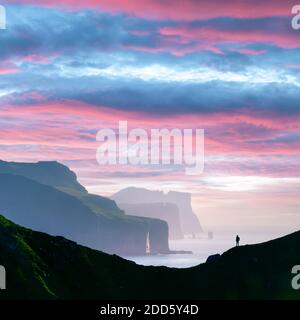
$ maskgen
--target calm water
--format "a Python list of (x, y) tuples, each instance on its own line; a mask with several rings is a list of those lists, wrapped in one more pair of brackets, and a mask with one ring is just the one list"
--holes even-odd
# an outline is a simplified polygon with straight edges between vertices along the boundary
[[(214, 239), (209, 240), (205, 238), (201, 239), (187, 239), (172, 241), (170, 241), (170, 250), (181, 250), (192, 251), (194, 254), (178, 254), (164, 255), (150, 256), (128, 257), (123, 257), (133, 261), (141, 265), (164, 266), (180, 268), (185, 268), (197, 265), (206, 261), (207, 257), (213, 254), (220, 253), (220, 254), (232, 248), (235, 244), (235, 235), (222, 233), (224, 234), (215, 234)], [(253, 234), (241, 235), (241, 245), (258, 243), (266, 241), (276, 237), (275, 235)]]

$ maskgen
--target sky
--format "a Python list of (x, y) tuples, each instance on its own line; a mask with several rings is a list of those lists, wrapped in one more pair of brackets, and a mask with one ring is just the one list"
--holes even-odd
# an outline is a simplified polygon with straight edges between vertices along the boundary
[[(77, 173), (79, 180), (91, 192), (107, 196), (125, 187), (138, 186), (151, 189), (186, 191), (193, 193), (193, 207), (205, 229), (214, 230), (224, 229), (256, 232), (265, 230), (271, 234), (282, 234), (300, 229), (300, 30), (293, 30), (291, 26), (293, 1), (269, 0), (202, 1), (198, 0), (122, 0), (15, 0), (0, 2), (5, 6), (7, 15), (7, 29), (0, 32), (0, 160), (35, 162), (41, 160), (57, 160), (67, 165)], [(188, 177), (180, 167), (114, 165), (100, 166), (95, 159), (99, 144), (96, 140), (97, 130), (117, 127), (120, 120), (126, 120), (131, 128), (200, 128), (205, 130), (205, 169), (203, 174)]]

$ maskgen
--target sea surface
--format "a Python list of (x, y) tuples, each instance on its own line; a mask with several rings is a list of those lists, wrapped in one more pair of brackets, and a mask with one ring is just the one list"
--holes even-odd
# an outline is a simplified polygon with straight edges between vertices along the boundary
[[(140, 265), (151, 266), (163, 266), (179, 268), (185, 268), (195, 266), (201, 263), (204, 263), (209, 256), (217, 253), (221, 254), (226, 251), (235, 246), (235, 234), (225, 233), (214, 234), (213, 240), (204, 236), (199, 239), (186, 238), (181, 240), (176, 240), (170, 241), (170, 250), (179, 250), (192, 251), (194, 254), (174, 254), (162, 255), (136, 256), (124, 257), (125, 259), (133, 261)], [(257, 234), (238, 235), (241, 237), (241, 241), (240, 245), (260, 243), (276, 238), (279, 235), (268, 235), (256, 233)]]

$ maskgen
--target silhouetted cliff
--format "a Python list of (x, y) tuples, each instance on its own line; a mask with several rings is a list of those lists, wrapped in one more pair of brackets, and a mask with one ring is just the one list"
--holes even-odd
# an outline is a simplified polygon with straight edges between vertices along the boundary
[[(183, 192), (177, 192), (171, 191), (167, 193), (160, 191), (154, 191), (141, 188), (129, 187), (118, 192), (114, 194), (111, 198), (117, 202), (117, 204), (124, 208), (129, 205), (145, 204), (145, 210), (148, 214), (150, 212), (146, 206), (149, 204), (158, 203), (171, 204), (176, 205), (179, 211), (180, 228), (184, 234), (196, 234), (202, 232), (201, 226), (197, 217), (193, 211), (191, 204), (191, 194)], [(172, 234), (176, 234), (178, 232), (173, 229), (175, 223), (169, 224), (170, 229), (172, 228)], [(160, 218), (167, 220), (165, 215), (166, 213), (157, 216)], [(173, 223), (176, 219), (177, 209), (175, 209)], [(133, 209), (132, 207), (129, 209)]]
[(84, 187), (78, 183), (76, 175), (67, 167), (55, 161), (45, 161), (34, 163), (28, 163), (6, 162), (0, 160), (0, 173), (14, 174), (23, 176), (36, 181), (40, 183), (55, 187), (56, 188), (67, 188), (83, 192), (87, 192)]
[(169, 227), (169, 236), (171, 240), (178, 239), (183, 239), (183, 234), (181, 229), (181, 225), (178, 207), (174, 204), (168, 203), (144, 203), (140, 204), (118, 203), (118, 206), (125, 211), (128, 215), (134, 215), (144, 217), (148, 217), (161, 219), (167, 222)]
[(62, 235), (81, 244), (103, 251), (123, 255), (142, 255), (146, 253), (146, 240), (148, 233), (153, 244), (153, 253), (165, 253), (169, 252), (168, 241), (168, 229), (166, 223), (160, 220), (125, 215), (123, 211), (118, 208), (115, 202), (110, 199), (95, 195), (88, 194), (86, 190), (77, 182), (76, 175), (66, 167), (56, 162), (52, 162), (32, 164), (8, 163), (0, 161), (0, 210), (9, 218), (27, 227), (54, 235)]

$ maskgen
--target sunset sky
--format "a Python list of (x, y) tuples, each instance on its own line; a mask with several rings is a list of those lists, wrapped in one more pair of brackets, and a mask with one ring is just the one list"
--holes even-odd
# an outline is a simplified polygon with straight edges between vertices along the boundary
[[(71, 167), (89, 191), (108, 196), (126, 186), (139, 186), (153, 189), (187, 191), (193, 193), (193, 205), (205, 229), (263, 230), (276, 235), (300, 229), (300, 32), (291, 28), (291, 10), (296, 1), (266, 0), (203, 1), (197, 0), (134, 0), (130, 1), (112, 0), (17, 0), (0, 2), (7, 10), (7, 30), (0, 30), (0, 159), (8, 161), (22, 161), (57, 160)], [(205, 172), (200, 176), (186, 176), (183, 168), (152, 166), (100, 166), (96, 161), (97, 140), (96, 136), (98, 129), (118, 127), (118, 120), (127, 120), (131, 128), (205, 128)]]

